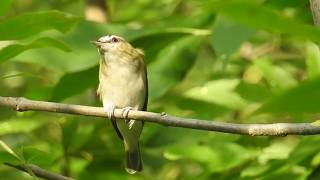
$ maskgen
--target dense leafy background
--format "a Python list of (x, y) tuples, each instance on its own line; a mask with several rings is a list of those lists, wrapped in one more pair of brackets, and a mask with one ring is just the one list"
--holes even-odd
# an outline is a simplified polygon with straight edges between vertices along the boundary
[[(98, 52), (89, 42), (105, 34), (117, 34), (123, 36), (133, 44), (145, 50), (150, 82), (149, 110), (156, 112), (164, 111), (172, 115), (239, 123), (308, 122), (313, 122), (319, 118), (320, 106), (320, 52), (317, 44), (320, 40), (320, 30), (313, 26), (308, 0), (234, 0), (230, 1), (218, 0), (167, 0), (163, 1), (141, 0), (108, 0), (107, 4), (111, 21), (104, 24), (95, 23), (84, 20), (85, 0), (44, 1), (40, 0), (0, 0), (0, 96), (22, 96), (38, 100), (63, 102), (96, 106), (101, 106), (95, 94), (97, 83)], [(124, 155), (122, 146), (108, 121), (104, 119), (39, 112), (16, 112), (9, 109), (0, 108), (0, 162), (17, 163), (21, 162), (32, 163), (59, 173), (68, 174), (78, 179), (252, 179), (320, 179), (320, 136), (299, 137), (295, 136), (277, 138), (271, 137), (251, 137), (166, 127), (150, 123), (146, 124), (141, 141), (145, 169), (140, 175), (130, 176), (124, 171)], [(0, 169), (1, 179), (31, 179), (33, 177), (2, 165)]]

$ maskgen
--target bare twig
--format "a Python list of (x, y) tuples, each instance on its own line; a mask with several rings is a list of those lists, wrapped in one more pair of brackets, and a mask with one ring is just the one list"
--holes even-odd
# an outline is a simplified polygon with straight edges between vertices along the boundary
[[(243, 124), (227, 123), (194, 119), (181, 118), (167, 115), (164, 113), (157, 113), (131, 110), (128, 115), (129, 118), (141, 121), (157, 123), (168, 126), (188, 128), (201, 130), (214, 131), (228, 133), (256, 136), (275, 136), (298, 135), (311, 135), (320, 134), (320, 126), (309, 123), (286, 123), (264, 124)], [(43, 111), (60, 113), (75, 114), (88, 116), (107, 117), (107, 115), (103, 109), (104, 108), (58, 103), (39, 101), (29, 100), (24, 98), (4, 97), (0, 97), (0, 107), (9, 107), (19, 111), (26, 111), (30, 110), (39, 111)], [(115, 117), (120, 119), (123, 118), (121, 109), (115, 109)]]
[(32, 164), (24, 165), (15, 165), (8, 163), (4, 163), (7, 165), (14, 168), (28, 173), (33, 176), (33, 175), (35, 176), (49, 180), (73, 180), (75, 179), (71, 178), (54, 173), (47, 170), (45, 170), (37, 166)]

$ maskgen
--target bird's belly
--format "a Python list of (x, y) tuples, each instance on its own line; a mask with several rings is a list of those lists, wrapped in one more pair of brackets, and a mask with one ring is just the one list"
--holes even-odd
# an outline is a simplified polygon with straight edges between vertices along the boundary
[(128, 78), (124, 77), (120, 77), (118, 78), (106, 78), (104, 83), (101, 85), (101, 89), (103, 93), (101, 93), (103, 102), (103, 104), (111, 103), (113, 104), (118, 108), (122, 108), (130, 106), (134, 109), (141, 110), (143, 107), (146, 91), (145, 82), (144, 84), (143, 78), (137, 77), (130, 77)]

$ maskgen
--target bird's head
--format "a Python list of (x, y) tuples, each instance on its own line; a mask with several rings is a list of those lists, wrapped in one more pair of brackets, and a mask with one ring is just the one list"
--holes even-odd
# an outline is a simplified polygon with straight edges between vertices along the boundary
[(113, 35), (105, 35), (107, 36), (103, 36), (96, 41), (91, 41), (91, 43), (95, 45), (98, 49), (98, 50), (101, 55), (106, 57), (111, 56), (132, 56), (143, 55), (143, 52), (140, 50), (135, 48), (123, 38), (119, 36)]

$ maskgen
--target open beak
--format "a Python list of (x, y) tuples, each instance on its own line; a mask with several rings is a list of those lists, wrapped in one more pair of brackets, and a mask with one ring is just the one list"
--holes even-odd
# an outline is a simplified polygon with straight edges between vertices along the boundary
[(101, 47), (102, 45), (102, 43), (98, 41), (90, 41), (90, 43), (91, 43), (97, 47)]

